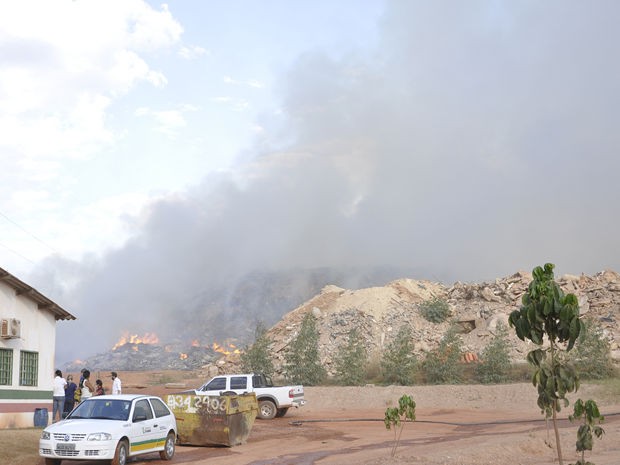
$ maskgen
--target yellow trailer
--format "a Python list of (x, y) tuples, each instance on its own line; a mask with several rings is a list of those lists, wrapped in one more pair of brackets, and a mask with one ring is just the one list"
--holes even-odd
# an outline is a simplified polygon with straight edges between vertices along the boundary
[(205, 396), (185, 393), (167, 395), (167, 404), (174, 414), (177, 422), (179, 444), (198, 445), (218, 445), (233, 446), (245, 443), (250, 433), (258, 411), (258, 404), (254, 393), (239, 395)]

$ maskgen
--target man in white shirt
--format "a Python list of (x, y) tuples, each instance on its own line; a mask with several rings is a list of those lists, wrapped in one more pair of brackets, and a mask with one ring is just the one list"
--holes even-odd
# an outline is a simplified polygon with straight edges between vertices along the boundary
[(111, 372), (111, 376), (113, 380), (112, 390), (112, 394), (115, 395), (119, 395), (122, 393), (121, 382), (121, 381), (116, 372)]
[[(62, 419), (62, 413), (64, 408), (65, 390), (67, 384), (66, 380), (62, 376), (62, 372), (59, 370), (55, 370), (55, 377), (53, 381), (53, 406), (52, 423), (56, 422)], [(57, 413), (58, 415), (58, 420), (57, 419)]]

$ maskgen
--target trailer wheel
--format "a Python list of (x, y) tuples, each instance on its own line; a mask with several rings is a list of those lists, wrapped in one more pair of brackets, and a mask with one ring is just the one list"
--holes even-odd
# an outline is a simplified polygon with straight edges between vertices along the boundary
[(273, 401), (267, 400), (261, 400), (258, 404), (258, 418), (263, 419), (272, 419), (276, 416), (277, 410), (275, 405)]

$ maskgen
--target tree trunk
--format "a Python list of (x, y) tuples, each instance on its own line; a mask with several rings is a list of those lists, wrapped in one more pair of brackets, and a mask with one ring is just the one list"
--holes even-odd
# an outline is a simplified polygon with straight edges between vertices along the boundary
[(559, 465), (563, 465), (563, 459), (562, 455), (560, 439), (559, 430), (557, 423), (557, 415), (556, 411), (557, 399), (553, 401), (553, 407), (552, 416), (555, 435), (556, 443), (556, 447), (558, 455), (558, 461)]

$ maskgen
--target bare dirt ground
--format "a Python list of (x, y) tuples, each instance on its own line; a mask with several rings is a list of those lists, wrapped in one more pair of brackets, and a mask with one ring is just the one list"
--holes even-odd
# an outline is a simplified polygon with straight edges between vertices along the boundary
[[(290, 410), (286, 417), (267, 421), (256, 421), (246, 444), (233, 447), (198, 447), (178, 446), (172, 464), (221, 465), (398, 465), (410, 464), (493, 465), (500, 463), (552, 465), (557, 463), (552, 426), (548, 428), (536, 405), (536, 390), (530, 383), (488, 386), (336, 387), (306, 387), (307, 405), (297, 410)], [(620, 461), (620, 399), (609, 396), (601, 398), (596, 385), (585, 385), (572, 400), (594, 398), (606, 417), (604, 439), (595, 441), (594, 453), (585, 457), (598, 465), (617, 465)], [(412, 395), (417, 404), (417, 421), (405, 425), (395, 457), (389, 456), (394, 440), (394, 430), (387, 430), (383, 423), (385, 408), (396, 405), (402, 394)], [(120, 373), (126, 392), (147, 392), (164, 396), (172, 392), (161, 383), (153, 384), (153, 374)], [(562, 420), (561, 437), (565, 464), (577, 462), (574, 444), (578, 426)], [(179, 379), (177, 374), (155, 374), (159, 379), (198, 385), (201, 380)], [(130, 462), (136, 464), (166, 464), (156, 454)], [(565, 408), (559, 415), (565, 420), (571, 410)], [(70, 462), (76, 465), (85, 465), (90, 462)]]

